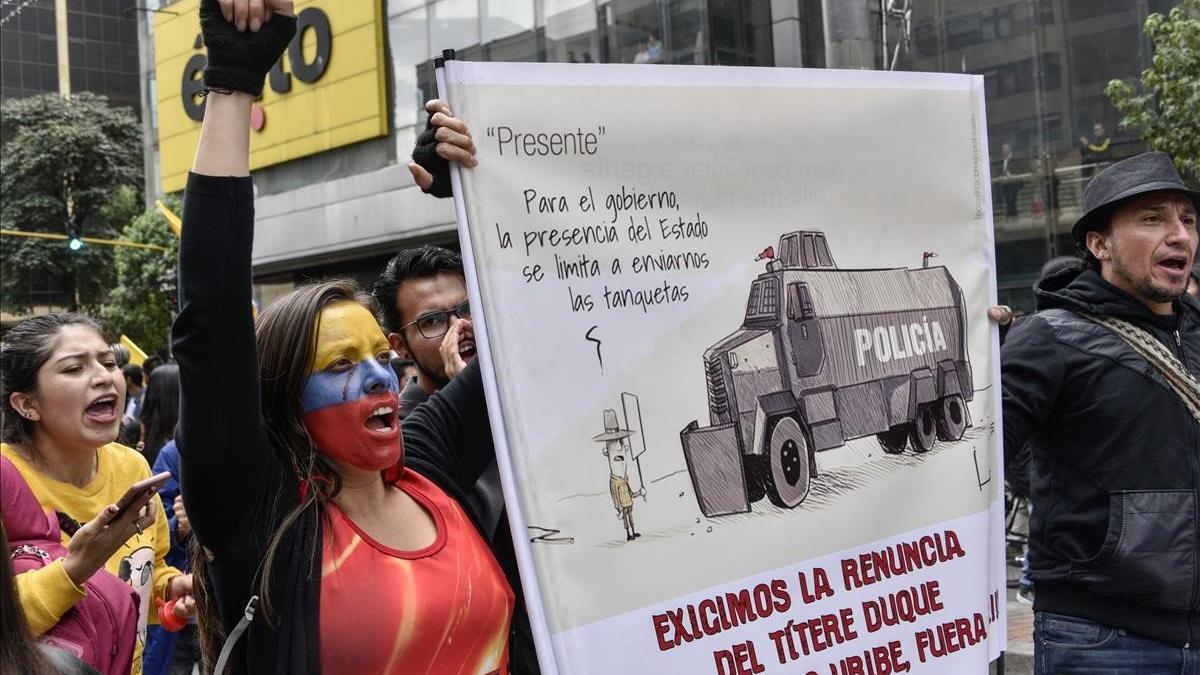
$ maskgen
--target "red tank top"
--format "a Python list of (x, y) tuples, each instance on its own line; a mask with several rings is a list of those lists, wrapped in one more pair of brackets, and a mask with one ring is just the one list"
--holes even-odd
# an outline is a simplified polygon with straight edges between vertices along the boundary
[(375, 541), (334, 505), (330, 504), (331, 524), (324, 531), (320, 609), (320, 653), (323, 674), (387, 675), (406, 673), (481, 675), (508, 674), (508, 636), (515, 597), (494, 557), (461, 507), (433, 483), (413, 471), (403, 471), (395, 484), (416, 500), (431, 516), (438, 532), (432, 544), (418, 551), (399, 551)]

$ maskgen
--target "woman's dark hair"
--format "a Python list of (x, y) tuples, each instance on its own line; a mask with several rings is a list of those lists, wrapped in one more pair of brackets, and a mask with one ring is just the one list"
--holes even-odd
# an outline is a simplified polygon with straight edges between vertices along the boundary
[(462, 257), (457, 253), (445, 248), (429, 245), (405, 249), (396, 254), (389, 262), (381, 275), (372, 286), (371, 294), (379, 310), (383, 327), (390, 332), (399, 332), (403, 324), (396, 297), (400, 285), (409, 280), (432, 278), (444, 273), (449, 273), (464, 276)]
[(200, 543), (194, 535), (191, 539), (191, 556), (193, 579), (193, 596), (196, 602), (197, 641), (201, 659), (201, 673), (213, 673), (220, 650), (226, 636), (217, 608), (217, 603), (208, 569), (210, 558), (207, 550)]
[(16, 445), (27, 445), (33, 441), (34, 423), (21, 415), (13, 408), (10, 400), (13, 393), (20, 392), (32, 395), (37, 394), (37, 373), (57, 348), (62, 330), (70, 326), (82, 326), (92, 329), (103, 338), (102, 328), (94, 319), (84, 315), (72, 313), (58, 313), (37, 316), (21, 322), (8, 331), (0, 346), (0, 441)]
[(318, 452), (302, 421), (301, 395), (308, 377), (308, 369), (314, 358), (318, 335), (317, 326), (320, 313), (325, 308), (339, 302), (357, 302), (373, 313), (376, 309), (370, 297), (363, 294), (357, 284), (350, 280), (333, 280), (302, 286), (275, 300), (260, 314), (256, 326), (256, 338), (260, 363), (260, 389), (262, 409), (272, 447), (300, 482), (301, 501), (284, 518), (269, 542), (263, 562), (258, 592), (264, 617), (273, 623), (275, 619), (270, 598), (270, 580), (278, 547), (286, 531), (308, 510), (315, 509), (320, 519), (325, 517), (327, 503), (340, 491), (341, 479), (333, 462)]
[(177, 365), (169, 364), (156, 367), (148, 379), (141, 415), (141, 421), (144, 431), (142, 452), (152, 467), (162, 447), (173, 438), (179, 415), (179, 370)]
[(30, 631), (21, 605), (17, 595), (7, 537), (2, 524), (0, 524), (0, 632), (0, 675), (23, 675), (29, 673), (43, 673), (50, 672), (50, 667), (38, 646)]
[(153, 371), (157, 368), (167, 363), (162, 357), (156, 354), (154, 354), (146, 357), (142, 365), (143, 371), (146, 377), (149, 378)]
[(111, 343), (110, 347), (116, 359), (118, 367), (122, 368), (130, 362), (130, 354), (128, 349), (119, 343)]
[(126, 379), (132, 384), (138, 387), (142, 387), (144, 383), (144, 372), (141, 366), (133, 363), (128, 363), (121, 367), (121, 370)]

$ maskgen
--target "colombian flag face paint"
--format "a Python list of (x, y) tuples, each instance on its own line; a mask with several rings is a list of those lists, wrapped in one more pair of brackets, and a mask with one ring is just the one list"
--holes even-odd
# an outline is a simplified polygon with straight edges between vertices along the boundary
[(402, 457), (398, 411), (398, 379), (386, 361), (389, 351), (387, 340), (374, 318), (367, 309), (355, 302), (339, 302), (325, 308), (318, 318), (318, 335), (314, 358), (301, 400), (304, 424), (320, 452), (335, 460), (364, 470), (377, 471), (396, 465)]

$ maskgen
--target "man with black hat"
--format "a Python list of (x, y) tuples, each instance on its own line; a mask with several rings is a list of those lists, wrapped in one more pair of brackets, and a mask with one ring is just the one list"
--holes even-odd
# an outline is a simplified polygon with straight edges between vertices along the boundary
[(1030, 575), (1035, 585), (1035, 668), (1037, 673), (1196, 672), (1200, 655), (1200, 583), (1200, 303), (1185, 294), (1198, 243), (1196, 220), (1200, 193), (1187, 188), (1167, 155), (1154, 151), (1109, 166), (1090, 182), (1084, 194), (1086, 212), (1071, 229), (1076, 245), (1084, 252), (1085, 268), (1066, 268), (1043, 279), (1035, 289), (1039, 311), (1011, 328), (1002, 350), (1004, 447), (1013, 453), (1028, 443), (1032, 458), (1032, 511), (1029, 542)]

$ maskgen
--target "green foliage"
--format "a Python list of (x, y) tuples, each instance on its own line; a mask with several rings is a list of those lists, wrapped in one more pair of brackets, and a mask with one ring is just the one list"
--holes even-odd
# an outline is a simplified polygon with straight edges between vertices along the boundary
[[(115, 250), (114, 255), (117, 282), (101, 312), (106, 327), (115, 334), (125, 334), (148, 353), (160, 352), (167, 346), (171, 322), (175, 308), (176, 288), (175, 270), (178, 253), (178, 238), (170, 229), (165, 218), (155, 209), (149, 209), (137, 216), (123, 231), (122, 239), (133, 242), (159, 245), (169, 248), (169, 253), (152, 250), (122, 247)], [(164, 204), (176, 214), (181, 214), (181, 202), (175, 196), (163, 199)]]
[(1180, 170), (1194, 179), (1200, 178), (1200, 0), (1183, 0), (1166, 16), (1152, 13), (1146, 20), (1144, 30), (1154, 44), (1153, 65), (1142, 73), (1140, 87), (1121, 80), (1110, 80), (1105, 92), (1123, 116), (1121, 127), (1135, 130), (1154, 148), (1172, 156)]
[[(109, 107), (106, 98), (84, 92), (66, 99), (50, 94), (6, 101), (0, 109), (0, 226), (7, 229), (65, 234), (69, 215), (82, 224), (83, 237), (113, 238), (140, 209), (136, 196), (118, 198), (120, 187), (140, 188), (142, 179), (142, 131), (139, 121), (126, 109)], [(90, 245), (71, 253), (65, 242), (5, 236), (0, 241), (0, 262), (5, 270), (0, 280), (0, 308), (18, 312), (30, 309), (32, 287), (61, 290), (69, 309), (94, 310), (101, 304), (113, 280), (111, 247)]]

